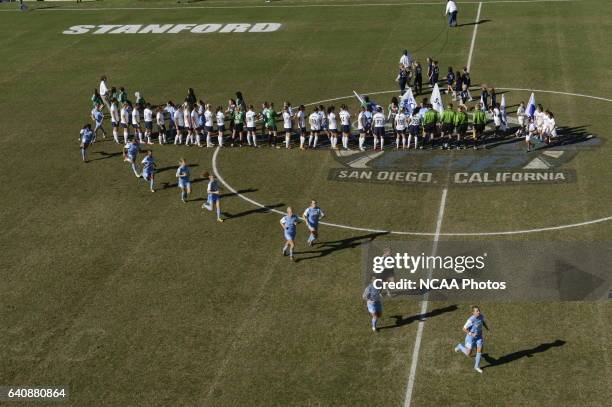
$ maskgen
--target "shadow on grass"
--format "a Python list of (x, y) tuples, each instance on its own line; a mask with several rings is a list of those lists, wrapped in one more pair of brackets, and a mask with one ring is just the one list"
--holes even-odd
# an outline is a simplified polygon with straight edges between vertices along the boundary
[(108, 153), (103, 151), (95, 152), (95, 154), (103, 156), (101, 157), (88, 160), (91, 161), (95, 161), (107, 159), (119, 156), (122, 156), (123, 154), (122, 152)]
[(533, 348), (522, 350), (502, 356), (498, 358), (495, 358), (486, 353), (482, 355), (485, 360), (490, 364), (483, 367), (483, 369), (497, 366), (513, 362), (522, 358), (527, 357), (532, 357), (536, 354), (544, 352), (552, 348), (556, 347), (560, 347), (566, 344), (566, 341), (558, 339), (553, 342), (541, 344)]
[(458, 24), (457, 27), (471, 26), (483, 24), (489, 22), (493, 21), (489, 19), (483, 19), (476, 22), (472, 22), (468, 23)]
[(422, 314), (412, 315), (405, 317), (401, 315), (393, 315), (389, 317), (395, 319), (395, 324), (386, 326), (380, 327), (380, 330), (397, 328), (419, 321), (424, 320), (441, 315), (447, 313), (456, 311), (458, 308), (455, 304), (442, 308), (434, 309), (426, 313)]
[(309, 256), (297, 258), (296, 261), (297, 262), (324, 257), (338, 251), (349, 249), (356, 248), (366, 243), (374, 241), (377, 238), (389, 234), (389, 232), (379, 232), (333, 241), (322, 242), (315, 244), (319, 250), (300, 251), (302, 252), (295, 251), (294, 255), (300, 254)]
[(285, 203), (277, 203), (279, 204), (268, 205), (264, 208), (256, 208), (241, 212), (235, 213), (223, 212), (224, 217), (225, 215), (226, 220), (235, 219), (253, 214), (262, 214), (269, 213), (271, 209), (273, 209), (285, 206)]

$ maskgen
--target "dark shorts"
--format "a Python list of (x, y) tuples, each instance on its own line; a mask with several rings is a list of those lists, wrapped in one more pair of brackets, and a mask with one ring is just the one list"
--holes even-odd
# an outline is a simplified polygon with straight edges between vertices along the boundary
[(404, 135), (406, 133), (405, 130), (406, 129), (396, 129), (396, 133), (400, 135)]
[(350, 133), (351, 127), (350, 125), (342, 125), (341, 129), (343, 133)]
[(271, 131), (277, 131), (277, 127), (275, 123), (271, 125), (266, 125), (266, 128)]
[(467, 124), (461, 124), (457, 126), (457, 132), (462, 135), (466, 134), (468, 128)]
[(211, 133), (215, 130), (213, 130), (213, 126), (205, 126), (205, 130), (210, 133)]
[(250, 132), (254, 132), (256, 131), (256, 127), (247, 127), (247, 131)]
[(121, 123), (121, 128), (127, 129), (128, 127), (129, 126), (125, 123)]
[(385, 134), (385, 128), (383, 127), (374, 127), (374, 135), (377, 136), (383, 137)]
[(132, 123), (132, 128), (136, 129), (140, 129), (140, 125), (138, 124), (136, 124)]
[(303, 127), (299, 128), (299, 132), (301, 136), (302, 134), (302, 136), (306, 134), (307, 132), (307, 131), (306, 127)]
[(474, 127), (477, 133), (481, 133), (483, 132), (485, 128), (485, 124), (475, 124)]
[(165, 132), (166, 130), (166, 128), (164, 124), (159, 125), (158, 123), (158, 128), (160, 132)]
[(436, 127), (435, 123), (430, 123), (432, 124), (428, 124), (424, 125), (424, 129), (426, 133), (434, 133), (436, 129)]
[(224, 132), (225, 130), (225, 126), (223, 125), (218, 125), (218, 131), (220, 132)]
[(419, 131), (420, 127), (415, 125), (416, 126), (410, 126), (409, 128), (410, 134), (415, 135), (413, 136), (417, 136), (419, 135)]
[(185, 127), (183, 126), (178, 125), (177, 127), (178, 131), (184, 131), (185, 129)]
[(117, 128), (118, 127), (118, 123), (114, 121), (111, 121), (111, 125), (113, 128)]
[(442, 131), (445, 133), (452, 133), (453, 129), (454, 129), (454, 125), (449, 123), (443, 123), (442, 127)]
[(293, 132), (292, 131), (292, 128), (284, 128), (284, 132), (289, 133)]
[(239, 124), (235, 124), (234, 126), (234, 130), (236, 130), (238, 132), (242, 132), (244, 127), (245, 126), (241, 123)]
[(151, 122), (145, 122), (145, 128), (148, 130), (152, 130), (153, 126), (153, 123)]
[(329, 129), (329, 132), (333, 134), (334, 135), (336, 135), (338, 133), (337, 129)]

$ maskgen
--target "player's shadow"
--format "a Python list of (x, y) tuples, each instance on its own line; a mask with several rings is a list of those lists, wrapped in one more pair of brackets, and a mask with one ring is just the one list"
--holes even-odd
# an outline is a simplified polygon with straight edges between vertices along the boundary
[(386, 326), (380, 327), (380, 330), (397, 328), (419, 321), (424, 320), (441, 315), (447, 313), (456, 311), (458, 308), (458, 306), (454, 304), (449, 306), (432, 310), (423, 314), (412, 315), (405, 317), (401, 315), (395, 315), (389, 316), (395, 320), (395, 324)]
[[(257, 190), (258, 189), (248, 188), (250, 189), (245, 189), (239, 190), (234, 193), (230, 193), (222, 194), (221, 193), (220, 198), (225, 198), (233, 196), (237, 196), (239, 194), (243, 194), (251, 192), (256, 192)], [(193, 200), (194, 201), (204, 201), (208, 199), (205, 197), (200, 197)], [(278, 206), (269, 206), (275, 208)], [(202, 178), (201, 180), (203, 181), (206, 179)]]
[(378, 232), (360, 236), (350, 237), (350, 238), (333, 241), (320, 242), (315, 244), (318, 250), (311, 250), (298, 252), (294, 252), (294, 255), (309, 255), (305, 257), (301, 256), (295, 260), (298, 262), (313, 259), (324, 257), (338, 251), (356, 248), (366, 243), (374, 241), (377, 238), (389, 234), (389, 232)]
[(482, 19), (477, 22), (472, 22), (460, 24), (457, 25), (457, 27), (471, 26), (483, 24), (489, 22), (493, 21), (489, 19)]
[(553, 342), (541, 344), (533, 348), (523, 350), (515, 352), (502, 356), (498, 358), (495, 358), (486, 353), (482, 355), (485, 360), (490, 364), (483, 367), (483, 369), (497, 366), (516, 361), (522, 358), (527, 357), (532, 357), (536, 354), (544, 352), (552, 348), (556, 347), (560, 347), (566, 344), (566, 341), (558, 339)]
[(121, 152), (109, 153), (103, 151), (96, 152), (96, 154), (103, 156), (101, 157), (92, 159), (89, 161), (95, 161), (107, 159), (115, 157), (120, 156), (124, 153)]
[[(171, 166), (161, 167), (156, 169), (155, 173), (158, 174), (168, 171), (175, 171), (180, 167), (177, 165), (173, 165)], [(198, 164), (192, 164), (188, 166), (191, 168), (199, 167), (198, 166)]]
[(241, 212), (237, 213), (223, 212), (225, 218), (229, 220), (231, 219), (235, 219), (253, 214), (264, 214), (268, 213), (273, 209), (285, 206), (285, 203), (277, 203), (279, 204), (267, 205), (263, 208), (256, 208)]

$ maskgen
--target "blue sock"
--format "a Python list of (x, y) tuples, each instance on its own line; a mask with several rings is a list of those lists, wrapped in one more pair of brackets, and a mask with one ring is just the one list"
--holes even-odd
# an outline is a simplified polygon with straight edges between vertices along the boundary
[(83, 148), (82, 148), (81, 147), (82, 158), (84, 161), (86, 157), (85, 153), (85, 149)]
[(475, 359), (475, 368), (479, 368), (479, 366), (481, 358), (481, 353), (479, 352), (477, 352)]

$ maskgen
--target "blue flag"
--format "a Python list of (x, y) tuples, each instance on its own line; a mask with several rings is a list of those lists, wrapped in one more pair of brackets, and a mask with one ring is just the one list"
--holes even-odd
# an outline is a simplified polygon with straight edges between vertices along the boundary
[(533, 118), (535, 114), (536, 108), (535, 96), (533, 92), (532, 92), (530, 97), (529, 102), (526, 108), (526, 112), (525, 113), (527, 117), (532, 118)]

